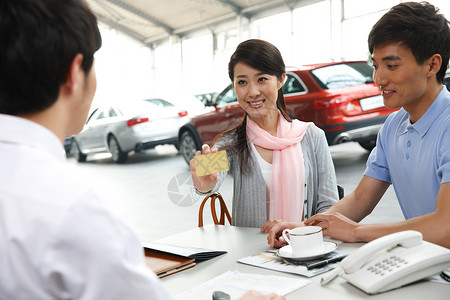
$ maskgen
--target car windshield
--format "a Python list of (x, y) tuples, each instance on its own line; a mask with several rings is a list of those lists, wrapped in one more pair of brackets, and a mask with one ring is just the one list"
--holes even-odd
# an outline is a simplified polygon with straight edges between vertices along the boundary
[(152, 103), (158, 106), (163, 107), (173, 107), (175, 106), (171, 103), (165, 100), (158, 98), (152, 98), (151, 99), (147, 99), (143, 100), (146, 101), (150, 103)]
[(119, 110), (123, 113), (121, 114), (128, 116), (132, 115), (136, 115), (162, 110), (159, 106), (149, 102), (145, 101), (136, 101), (132, 102), (127, 102), (126, 105), (121, 105)]
[(216, 106), (218, 107), (222, 107), (227, 105), (230, 103), (232, 103), (237, 102), (237, 98), (234, 90), (230, 84), (222, 93), (217, 96), (216, 101)]
[(354, 63), (340, 64), (328, 66), (316, 69), (311, 71), (311, 73), (319, 85), (324, 89), (333, 89), (359, 85), (367, 83), (373, 82), (372, 77), (373, 70), (369, 64), (362, 62), (358, 63)]

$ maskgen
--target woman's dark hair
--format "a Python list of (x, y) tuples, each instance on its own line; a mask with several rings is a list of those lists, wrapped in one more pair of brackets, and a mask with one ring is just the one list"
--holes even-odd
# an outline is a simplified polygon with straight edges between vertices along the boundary
[(406, 2), (397, 5), (391, 8), (373, 27), (368, 38), (369, 53), (373, 54), (374, 48), (385, 43), (396, 42), (400, 42), (410, 49), (416, 61), (419, 65), (423, 64), (425, 60), (438, 53), (442, 58), (442, 63), (441, 68), (437, 74), (437, 78), (438, 82), (443, 83), (450, 56), (450, 36), (449, 23), (443, 15), (439, 13), (439, 9), (427, 2)]
[[(237, 48), (231, 57), (228, 66), (228, 71), (231, 82), (234, 80), (234, 72), (235, 66), (239, 63), (245, 64), (265, 74), (276, 76), (281, 81), (285, 72), (285, 65), (280, 52), (274, 45), (266, 41), (257, 39), (250, 39), (239, 44)], [(219, 139), (224, 141), (224, 145), (221, 149), (227, 150), (227, 152), (235, 154), (239, 156), (241, 163), (241, 172), (246, 172), (250, 171), (250, 150), (248, 146), (246, 132), (246, 125), (247, 113), (244, 113), (243, 119), (237, 126), (218, 135), (214, 140), (213, 144)], [(291, 121), (286, 109), (282, 87), (278, 91), (278, 96), (276, 104), (278, 109), (286, 120)]]
[(83, 54), (82, 69), (87, 75), (92, 67), (94, 54), (101, 46), (101, 38), (96, 19), (84, 0), (1, 0), (0, 5), (0, 113), (15, 115), (23, 115), (41, 111), (51, 106), (57, 99), (60, 87), (66, 80), (67, 73), (74, 58), (79, 53)]

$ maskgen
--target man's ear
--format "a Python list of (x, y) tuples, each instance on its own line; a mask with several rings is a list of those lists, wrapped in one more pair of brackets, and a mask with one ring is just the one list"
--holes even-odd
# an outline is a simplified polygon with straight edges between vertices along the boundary
[(439, 71), (441, 67), (442, 63), (442, 57), (438, 54), (434, 54), (428, 59), (428, 63), (429, 67), (428, 76), (435, 76)]
[(61, 91), (67, 94), (73, 94), (79, 87), (82, 83), (84, 74), (84, 72), (81, 65), (83, 61), (83, 55), (79, 53), (73, 58), (68, 71), (66, 75), (66, 79), (65, 83), (61, 86)]

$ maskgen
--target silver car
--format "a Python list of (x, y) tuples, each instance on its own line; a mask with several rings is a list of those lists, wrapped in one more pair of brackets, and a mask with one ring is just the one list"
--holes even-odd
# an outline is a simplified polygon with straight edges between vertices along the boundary
[(73, 137), (71, 149), (71, 153), (79, 163), (86, 160), (88, 154), (104, 152), (111, 152), (113, 160), (117, 163), (122, 163), (126, 162), (129, 152), (133, 150), (137, 152), (144, 149), (149, 149), (162, 144), (173, 144), (178, 149), (177, 135), (181, 118), (186, 115), (186, 111), (180, 110), (176, 106), (166, 107), (162, 107), (146, 101), (134, 101), (117, 104), (107, 105), (100, 107), (93, 111), (81, 133)]

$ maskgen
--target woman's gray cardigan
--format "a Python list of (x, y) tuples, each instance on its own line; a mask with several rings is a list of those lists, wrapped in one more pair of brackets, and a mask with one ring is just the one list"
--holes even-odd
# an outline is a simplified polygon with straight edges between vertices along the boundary
[[(337, 186), (334, 167), (325, 136), (324, 132), (312, 123), (308, 128), (306, 133), (301, 143), (304, 158), (305, 172), (305, 201), (307, 198), (307, 217), (326, 210), (338, 200)], [(251, 156), (251, 174), (242, 174), (240, 168), (240, 162), (237, 156), (228, 156), (229, 166), (229, 172), (233, 178), (232, 224), (236, 226), (256, 227), (260, 227), (267, 222), (266, 205), (266, 184), (254, 153), (250, 150)], [(219, 181), (210, 193), (218, 191), (228, 172), (219, 173)], [(215, 145), (219, 150), (221, 145), (220, 141)]]

